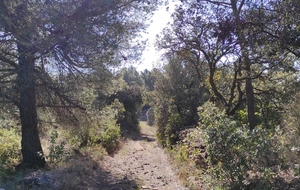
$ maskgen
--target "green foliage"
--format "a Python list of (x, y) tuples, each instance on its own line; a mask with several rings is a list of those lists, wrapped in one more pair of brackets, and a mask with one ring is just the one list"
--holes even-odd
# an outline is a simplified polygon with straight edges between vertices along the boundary
[[(241, 189), (245, 189), (248, 183), (251, 185), (251, 189), (269, 189), (272, 184), (272, 179), (278, 171), (278, 167), (274, 167), (280, 164), (279, 155), (280, 144), (277, 141), (277, 134), (261, 129), (251, 132), (245, 127), (240, 125), (232, 119), (227, 117), (224, 111), (217, 108), (211, 103), (207, 103), (200, 109), (203, 125), (199, 129), (205, 142), (207, 147), (208, 161), (209, 167), (206, 174), (207, 184), (211, 186), (210, 188)], [(258, 176), (251, 176), (252, 173)]]
[(298, 165), (300, 161), (300, 106), (299, 108), (300, 102), (300, 94), (298, 93), (291, 97), (291, 101), (285, 106), (286, 112), (284, 115), (284, 119), (282, 127), (283, 133), (281, 141), (286, 148), (283, 153), (289, 164), (296, 170), (298, 170), (297, 174), (299, 175), (299, 165)]
[(176, 113), (172, 114), (171, 114), (168, 119), (168, 123), (165, 128), (164, 135), (163, 144), (169, 147), (172, 145), (176, 144), (176, 142), (178, 139), (178, 135), (179, 131), (183, 129), (184, 128), (181, 116), (178, 114), (174, 114)]
[(0, 128), (12, 129), (13, 128), (16, 133), (18, 129), (18, 132), (21, 131), (19, 127), (20, 125), (20, 121), (18, 117), (18, 110), (16, 109), (11, 105), (0, 105), (4, 107), (1, 107), (0, 110)]
[(165, 141), (166, 139), (165, 135), (166, 127), (168, 124), (168, 119), (170, 115), (169, 108), (169, 104), (168, 106), (167, 102), (162, 102), (160, 105), (156, 106), (155, 115), (157, 126), (158, 126), (157, 135), (159, 141), (162, 146), (166, 146), (167, 145)]
[(200, 85), (197, 75), (194, 69), (190, 67), (186, 67), (184, 61), (177, 57), (170, 59), (168, 64), (164, 68), (164, 72), (162, 72), (155, 70), (153, 74), (155, 77), (155, 88), (156, 92), (155, 97), (155, 103), (156, 114), (155, 112), (156, 123), (158, 127), (158, 137), (163, 146), (169, 147), (175, 144), (178, 139), (178, 135), (179, 131), (185, 128), (197, 125), (199, 118), (197, 112), (197, 107), (201, 105), (203, 101), (204, 94)]
[[(176, 168), (178, 174), (181, 180), (189, 189), (194, 190), (200, 190), (202, 185), (201, 174), (204, 171), (206, 162), (205, 162), (204, 158), (202, 158), (199, 147), (195, 148), (195, 142), (199, 140), (198, 136), (196, 133), (196, 129), (188, 129), (184, 132), (187, 136), (180, 134), (181, 138), (179, 142), (174, 146), (173, 145), (170, 151), (171, 156), (174, 160), (173, 164)], [(185, 132), (189, 131), (190, 132), (186, 133)]]
[(248, 122), (247, 113), (244, 109), (240, 109), (242, 110), (237, 111), (235, 115), (234, 116), (234, 117), (236, 120), (237, 121), (242, 125), (243, 124), (247, 124)]
[(113, 125), (107, 126), (106, 127), (102, 132), (100, 136), (100, 143), (105, 149), (109, 154), (113, 153), (119, 148), (121, 135), (120, 127), (118, 125), (114, 124)]
[(124, 113), (123, 118), (118, 118), (118, 123), (120, 124), (121, 130), (123, 133), (132, 132), (139, 132), (139, 125), (140, 109), (142, 105), (143, 101), (142, 98), (142, 94), (140, 88), (136, 86), (129, 86), (117, 92), (116, 97), (123, 105), (125, 110)]
[(133, 86), (137, 85), (138, 86), (142, 86), (143, 82), (141, 77), (139, 73), (136, 69), (136, 68), (132, 66), (128, 68), (124, 68), (121, 72), (122, 77), (123, 79), (129, 86)]
[(50, 145), (48, 149), (49, 149), (49, 153), (46, 157), (49, 161), (51, 164), (56, 163), (58, 163), (66, 160), (69, 158), (70, 154), (65, 148), (66, 143), (65, 141), (57, 142), (59, 136), (57, 131), (52, 131), (51, 133), (50, 140), (49, 138)]
[(147, 116), (147, 123), (149, 126), (153, 126), (155, 122), (155, 117), (154, 108), (150, 107), (152, 108), (149, 108), (146, 114)]
[(146, 69), (142, 72), (141, 73), (141, 78), (143, 79), (144, 85), (148, 91), (153, 91), (154, 89), (155, 78), (154, 77), (151, 71), (149, 71)]
[(72, 135), (69, 139), (70, 141), (76, 143), (80, 142), (78, 145), (82, 147), (87, 146), (92, 146), (100, 144), (108, 153), (112, 153), (119, 148), (119, 140), (121, 136), (120, 127), (117, 123), (117, 120), (124, 118), (124, 113), (125, 111), (123, 106), (118, 100), (114, 100), (111, 104), (106, 106), (100, 111), (93, 109), (89, 109), (87, 113), (78, 115), (80, 118), (80, 122), (74, 127), (69, 129)]
[(0, 128), (0, 179), (7, 176), (8, 173), (14, 170), (14, 166), (18, 163), (19, 163), (21, 159), (20, 148), (20, 137), (16, 132), (15, 130), (11, 129), (9, 130), (4, 128)]
[(188, 146), (185, 144), (181, 144), (183, 145), (178, 146), (171, 151), (172, 152), (170, 153), (175, 155), (175, 159), (180, 162), (188, 162), (189, 160), (189, 153)]
[(119, 147), (119, 141), (121, 137), (121, 134), (120, 127), (117, 123), (117, 119), (119, 118), (123, 118), (124, 109), (122, 104), (117, 100), (115, 100), (111, 105), (104, 107), (105, 108), (100, 111), (100, 121), (97, 126), (95, 126), (91, 129), (89, 137), (89, 145), (94, 145), (98, 144), (102, 145), (105, 150), (110, 154), (116, 151)]

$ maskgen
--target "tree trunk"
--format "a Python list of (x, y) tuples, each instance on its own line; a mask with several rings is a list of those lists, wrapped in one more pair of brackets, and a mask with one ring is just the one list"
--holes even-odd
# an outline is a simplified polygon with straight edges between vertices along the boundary
[(18, 56), (19, 68), (18, 77), (19, 101), (19, 108), (20, 116), (22, 131), (21, 150), (23, 159), (21, 164), (26, 167), (35, 168), (39, 168), (44, 167), (46, 163), (44, 158), (40, 140), (38, 135), (37, 120), (36, 95), (35, 81), (34, 70), (34, 55), (27, 46), (22, 44), (18, 44), (19, 58)]
[(233, 12), (233, 13), (235, 20), (235, 24), (237, 24), (236, 29), (237, 27), (237, 34), (236, 32), (238, 39), (240, 47), (241, 45), (241, 49), (242, 57), (244, 62), (246, 75), (245, 87), (247, 106), (248, 115), (249, 129), (252, 131), (256, 127), (255, 106), (255, 102), (253, 86), (252, 82), (251, 69), (251, 62), (246, 45), (247, 39), (243, 31), (243, 23), (241, 19), (240, 15), (243, 5), (244, 7), (245, 1), (241, 1), (239, 5), (238, 4), (236, 0), (231, 0), (231, 5)]
[(250, 66), (246, 63), (247, 64), (246, 68), (247, 76), (245, 87), (246, 95), (247, 106), (248, 116), (249, 128), (251, 131), (255, 129), (256, 125), (255, 108), (255, 103), (254, 92), (252, 82)]

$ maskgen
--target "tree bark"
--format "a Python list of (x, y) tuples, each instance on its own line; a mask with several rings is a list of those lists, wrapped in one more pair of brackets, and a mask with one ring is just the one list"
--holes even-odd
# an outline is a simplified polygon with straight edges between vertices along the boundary
[(44, 167), (46, 163), (44, 158), (40, 140), (38, 134), (37, 119), (36, 96), (36, 92), (34, 70), (35, 63), (34, 57), (34, 53), (31, 52), (29, 47), (22, 44), (18, 44), (18, 49), (19, 55), (18, 59), (19, 65), (18, 79), (19, 101), (19, 109), (21, 124), (22, 132), (21, 149), (23, 159), (22, 163), (25, 167), (34, 168), (39, 168)]
[(246, 57), (246, 68), (245, 69), (247, 74), (247, 78), (245, 84), (246, 99), (247, 103), (247, 108), (248, 116), (249, 128), (251, 131), (255, 129), (256, 125), (255, 108), (255, 100), (253, 87), (252, 80), (250, 64), (250, 60), (249, 59), (248, 61)]
[(257, 125), (256, 121), (255, 112), (255, 101), (251, 72), (251, 62), (246, 45), (247, 40), (245, 35), (243, 32), (243, 28), (240, 16), (241, 11), (243, 6), (244, 6), (245, 0), (242, 0), (239, 5), (239, 7), (236, 0), (231, 0), (231, 5), (233, 12), (233, 13), (235, 20), (236, 25), (237, 23), (237, 35), (240, 47), (241, 47), (242, 58), (244, 62), (244, 69), (246, 73), (245, 89), (246, 95), (246, 99), (248, 115), (249, 129), (252, 131), (256, 126)]

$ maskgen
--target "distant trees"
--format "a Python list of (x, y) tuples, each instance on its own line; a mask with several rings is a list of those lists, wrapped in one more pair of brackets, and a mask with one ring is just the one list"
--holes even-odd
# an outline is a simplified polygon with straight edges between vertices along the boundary
[(145, 88), (149, 91), (154, 91), (154, 87), (155, 79), (151, 71), (150, 71), (146, 69), (145, 70), (141, 72), (141, 78), (143, 79)]
[(142, 86), (143, 82), (141, 77), (139, 73), (136, 69), (135, 67), (131, 66), (128, 68), (123, 68), (121, 72), (120, 73), (120, 74), (125, 82), (130, 86)]
[[(155, 77), (153, 76), (153, 72), (146, 69), (142, 72), (138, 72), (135, 67), (132, 66), (127, 68), (123, 68), (118, 74), (121, 79), (123, 79), (126, 85), (123, 89), (121, 89), (112, 96), (118, 99), (124, 105), (125, 111), (124, 119), (120, 120), (121, 128), (122, 130), (131, 131), (139, 131), (139, 123), (138, 121), (140, 117), (141, 113), (147, 111), (152, 105), (152, 112), (154, 104), (153, 101), (156, 100), (152, 97), (150, 97), (154, 90), (154, 85)], [(152, 126), (154, 123), (154, 112), (149, 118), (151, 121), (147, 120)], [(143, 110), (141, 110), (143, 106)]]
[(23, 164), (28, 167), (45, 167), (45, 161), (38, 133), (38, 107), (48, 107), (62, 109), (78, 108), (84, 109), (80, 102), (76, 101), (75, 96), (66, 89), (67, 75), (76, 83), (77, 78), (90, 79), (94, 76), (93, 80), (101, 80), (103, 72), (111, 65), (115, 65), (135, 51), (131, 51), (129, 41), (144, 27), (143, 20), (149, 16), (156, 6), (157, 1), (99, 1), (95, 0), (55, 1), (16, 1), (0, 0), (0, 93), (1, 103), (13, 105), (17, 107), (19, 111), (22, 131), (22, 148)]

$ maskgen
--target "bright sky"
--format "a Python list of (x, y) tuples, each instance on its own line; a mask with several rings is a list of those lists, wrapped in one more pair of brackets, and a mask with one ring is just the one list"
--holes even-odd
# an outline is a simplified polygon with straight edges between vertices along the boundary
[(168, 12), (166, 9), (166, 5), (158, 9), (154, 14), (152, 20), (153, 21), (150, 25), (145, 36), (148, 40), (148, 44), (142, 56), (142, 60), (140, 61), (143, 63), (136, 66), (138, 71), (143, 71), (146, 69), (150, 70), (156, 65), (159, 58), (162, 53), (155, 50), (154, 44), (155, 44), (156, 35), (157, 35), (161, 32), (168, 22), (171, 22), (171, 15), (175, 8), (175, 6), (180, 2), (177, 1), (173, 2), (169, 2), (168, 8)]

